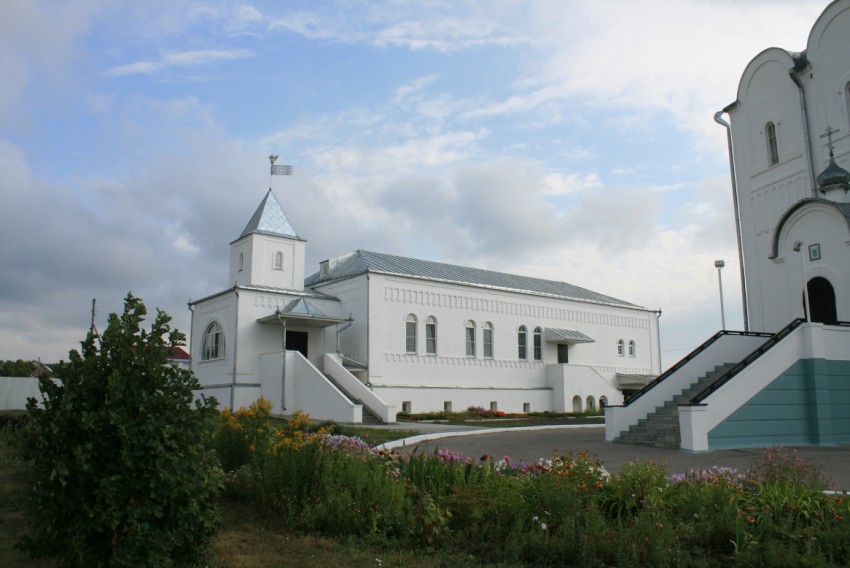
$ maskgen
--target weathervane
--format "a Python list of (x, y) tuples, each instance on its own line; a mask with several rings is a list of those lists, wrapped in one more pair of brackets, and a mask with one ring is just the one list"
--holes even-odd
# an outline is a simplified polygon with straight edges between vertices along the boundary
[(270, 190), (271, 188), (271, 176), (278, 175), (293, 175), (294, 171), (293, 166), (289, 165), (275, 165), (276, 160), (280, 157), (277, 155), (269, 155), (270, 167)]

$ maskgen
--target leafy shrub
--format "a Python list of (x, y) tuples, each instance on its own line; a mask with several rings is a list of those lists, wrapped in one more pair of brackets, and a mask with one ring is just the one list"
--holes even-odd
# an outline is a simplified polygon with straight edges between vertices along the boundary
[(33, 460), (32, 512), (39, 528), (27, 541), (27, 548), (33, 554), (59, 557), (68, 566), (163, 566), (181, 562), (198, 562), (205, 556), (218, 516), (213, 502), (221, 484), (221, 472), (211, 445), (215, 400), (202, 398), (193, 404), (193, 390), (201, 387), (192, 373), (166, 362), (166, 349), (179, 343), (184, 337), (169, 327), (170, 316), (159, 310), (149, 332), (140, 328), (147, 310), (140, 300), (128, 294), (121, 317), (112, 313), (102, 338), (90, 332), (82, 344), (81, 352), (71, 351), (69, 363), (59, 367), (59, 381), (40, 380), (44, 408), (31, 398), (27, 405), (36, 439)]

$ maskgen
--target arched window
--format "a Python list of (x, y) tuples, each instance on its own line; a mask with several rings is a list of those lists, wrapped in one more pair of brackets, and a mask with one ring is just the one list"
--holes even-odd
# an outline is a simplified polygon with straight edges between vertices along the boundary
[(244, 253), (240, 252), (239, 255), (238, 265), (238, 269), (241, 273), (244, 267)]
[(593, 396), (591, 395), (586, 398), (586, 409), (589, 413), (590, 412), (594, 411), (596, 408), (595, 400)]
[(465, 334), (466, 356), (469, 357), (475, 357), (476, 351), (475, 323), (471, 320), (470, 320), (465, 323)]
[(538, 361), (542, 361), (542, 329), (539, 327), (535, 327), (533, 333), (533, 348), (534, 360)]
[(773, 166), (779, 163), (778, 143), (777, 139), (775, 123), (769, 122), (765, 128), (766, 142), (768, 154), (769, 165)]
[(411, 314), (406, 317), (406, 353), (417, 353), (417, 339), (416, 335), (417, 329), (417, 319), (415, 315)]
[(493, 325), (489, 322), (485, 322), (482, 327), (483, 335), (483, 356), (486, 358), (493, 358)]
[(283, 253), (280, 251), (276, 251), (274, 257), (274, 270), (283, 270)]
[(223, 330), (218, 322), (213, 322), (205, 329), (202, 353), (202, 361), (225, 358), (225, 346)]
[(621, 357), (624, 356), (625, 344), (623, 339), (619, 339), (617, 342), (617, 355)]
[(437, 352), (437, 321), (435, 317), (429, 316), (426, 320), (425, 326), (426, 336), (426, 353), (430, 355), (435, 355)]
[(517, 339), (518, 337), (518, 357), (521, 361), (527, 359), (527, 328), (524, 326), (520, 326), (518, 330)]
[(628, 354), (631, 358), (636, 356), (636, 344), (634, 340), (630, 340), (628, 344)]

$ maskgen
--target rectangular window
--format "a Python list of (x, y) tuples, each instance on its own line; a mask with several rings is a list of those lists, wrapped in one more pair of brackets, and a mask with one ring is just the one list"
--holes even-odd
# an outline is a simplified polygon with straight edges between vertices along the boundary
[(494, 412), (497, 412), (498, 410), (498, 405), (497, 401), (491, 401), (490, 404), (490, 410)]
[(466, 327), (466, 356), (471, 357), (475, 357), (475, 328), (471, 327)]
[(426, 323), (425, 329), (426, 333), (426, 354), (437, 354), (436, 331), (436, 323)]
[(450, 401), (445, 401), (444, 404), (444, 411), (447, 412), (452, 412), (452, 402)]
[(483, 331), (483, 356), (486, 358), (493, 358), (493, 348), (492, 329), (485, 328)]
[(406, 324), (406, 353), (416, 353), (416, 322), (412, 321), (408, 321)]
[(531, 407), (530, 403), (523, 403), (523, 412), (526, 413), (526, 414), (531, 412)]
[(402, 404), (402, 412), (405, 413), (411, 413), (412, 404), (411, 401), (403, 401)]

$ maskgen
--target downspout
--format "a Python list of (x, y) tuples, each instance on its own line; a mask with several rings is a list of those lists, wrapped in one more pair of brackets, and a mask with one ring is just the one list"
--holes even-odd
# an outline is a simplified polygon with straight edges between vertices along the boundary
[(230, 403), (230, 407), (231, 411), (235, 410), (234, 406), (235, 404), (235, 392), (237, 377), (237, 363), (238, 345), (239, 323), (239, 297), (238, 288), (234, 288), (234, 291), (236, 299), (236, 306), (234, 338), (233, 355), (233, 368)]
[(371, 319), (370, 308), (370, 297), (371, 289), (370, 276), (367, 271), (366, 278), (367, 283), (366, 304), (366, 315), (365, 319), (366, 327), (366, 360), (365, 362), (367, 366), (366, 381), (367, 386), (371, 384), (371, 371), (372, 367), (370, 359), (370, 323)]
[(353, 325), (353, 318), (351, 314), (348, 319), (346, 325), (340, 328), (338, 323), (337, 325), (336, 334), (336, 353), (341, 356), (342, 356), (340, 349), (340, 336), (341, 332), (349, 328)]
[(286, 376), (286, 364), (287, 360), (286, 355), (286, 322), (278, 308), (276, 312), (278, 319), (282, 327), (282, 361), (281, 384), (281, 412), (286, 411), (285, 400)]
[(658, 359), (659, 367), (658, 367), (660, 375), (663, 371), (662, 367), (661, 352), (660, 324), (660, 318), (662, 314), (662, 310), (659, 308), (656, 312), (657, 315), (656, 320), (656, 329), (657, 339), (656, 343)]
[(748, 302), (744, 258), (738, 188), (737, 187), (736, 172), (730, 124), (723, 120), (722, 114), (738, 104), (738, 100), (722, 110), (715, 113), (714, 120), (726, 129), (728, 153), (729, 159), (732, 189), (733, 193), (733, 201), (736, 231), (742, 299), (744, 331), (749, 333)]
[(809, 169), (812, 197), (817, 197), (817, 186), (815, 176), (815, 169), (813, 161), (814, 152), (811, 146), (811, 138), (809, 132), (809, 119), (806, 101), (805, 90), (796, 69), (801, 69), (807, 64), (807, 60), (804, 59), (789, 70), (789, 76), (798, 88), (800, 95), (800, 104), (803, 121), (803, 129), (805, 141), (806, 158), (809, 165)]
[(190, 317), (189, 345), (190, 358), (189, 359), (189, 371), (192, 372), (193, 370), (193, 360), (192, 353), (194, 322), (194, 307), (191, 299), (188, 303), (188, 307), (190, 311), (191, 316)]

